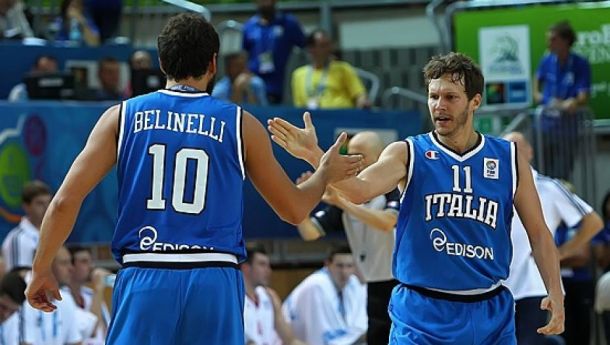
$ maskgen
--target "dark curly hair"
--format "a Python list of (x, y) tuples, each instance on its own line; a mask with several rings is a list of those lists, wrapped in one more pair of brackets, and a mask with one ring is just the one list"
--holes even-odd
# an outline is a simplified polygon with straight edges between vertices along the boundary
[(431, 80), (440, 78), (446, 74), (451, 74), (453, 82), (463, 82), (468, 99), (471, 100), (477, 93), (482, 95), (484, 82), (484, 78), (478, 65), (473, 62), (471, 58), (461, 53), (450, 52), (449, 54), (433, 56), (423, 69), (426, 87), (427, 89)]
[(168, 79), (181, 80), (190, 77), (197, 79), (201, 78), (206, 72), (210, 64), (218, 53), (219, 49), (219, 37), (213, 26), (200, 15), (189, 13), (182, 13), (170, 18), (168, 22), (159, 35), (157, 40), (157, 44), (161, 66)]

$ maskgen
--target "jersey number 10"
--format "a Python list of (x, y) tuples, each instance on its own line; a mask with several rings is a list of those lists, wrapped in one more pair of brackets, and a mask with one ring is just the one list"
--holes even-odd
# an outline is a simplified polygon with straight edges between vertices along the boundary
[[(172, 206), (176, 212), (191, 214), (198, 214), (202, 212), (205, 206), (207, 187), (209, 157), (206, 152), (200, 149), (182, 148), (176, 153), (174, 163), (174, 170), (172, 194)], [(165, 179), (165, 159), (166, 149), (165, 145), (159, 144), (154, 144), (149, 147), (148, 152), (153, 158), (153, 166), (151, 198), (147, 200), (147, 209), (156, 210), (164, 210), (166, 207), (166, 201), (163, 194)], [(185, 202), (184, 198), (187, 173), (187, 164), (189, 159), (194, 160), (196, 165), (194, 189), (192, 202)]]

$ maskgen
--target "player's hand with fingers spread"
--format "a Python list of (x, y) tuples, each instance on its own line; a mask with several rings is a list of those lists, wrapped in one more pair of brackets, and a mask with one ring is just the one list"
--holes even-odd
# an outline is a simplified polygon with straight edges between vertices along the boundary
[(302, 159), (312, 163), (312, 160), (317, 160), (316, 153), (322, 153), (318, 146), (318, 141), (314, 126), (309, 112), (305, 112), (303, 116), (305, 128), (299, 128), (288, 122), (280, 118), (275, 118), (268, 120), (268, 129), (271, 133), (272, 140), (296, 158)]
[(538, 333), (546, 335), (551, 335), (560, 334), (564, 332), (565, 313), (563, 299), (563, 295), (555, 296), (549, 295), (542, 300), (540, 308), (543, 310), (547, 310), (550, 311), (551, 315), (550, 321), (545, 326), (538, 329), (537, 330)]
[(327, 184), (337, 182), (356, 175), (360, 172), (364, 164), (362, 155), (341, 155), (339, 152), (340, 148), (345, 142), (347, 138), (347, 134), (343, 131), (339, 136), (336, 141), (321, 158), (318, 170), (315, 172), (322, 174)]
[(26, 297), (31, 306), (37, 309), (47, 312), (51, 312), (58, 308), (52, 302), (52, 300), (62, 300), (59, 290), (58, 284), (52, 272), (49, 270), (38, 272), (34, 269), (32, 272), (32, 278), (25, 292)]

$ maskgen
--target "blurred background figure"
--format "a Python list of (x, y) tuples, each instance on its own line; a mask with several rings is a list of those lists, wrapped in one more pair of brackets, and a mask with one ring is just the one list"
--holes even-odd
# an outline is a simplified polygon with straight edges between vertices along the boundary
[(310, 275), (293, 290), (284, 303), (283, 308), (287, 320), (290, 324), (297, 338), (309, 345), (344, 344), (355, 344), (365, 341), (367, 326), (366, 303), (366, 288), (355, 275), (355, 266), (351, 251), (348, 246), (340, 246), (332, 249), (323, 268)]
[(241, 264), (240, 268), (243, 274), (246, 293), (244, 308), (244, 318), (245, 340), (247, 345), (292, 345), (303, 344), (295, 338), (289, 325), (285, 320), (281, 310), (281, 301), (274, 290), (269, 287), (270, 278), (272, 274), (269, 257), (262, 246), (254, 246), (247, 249), (247, 260)]
[(123, 94), (120, 89), (120, 65), (118, 60), (112, 57), (104, 57), (98, 63), (98, 70), (97, 74), (100, 86), (100, 88), (96, 92), (95, 99), (99, 101), (112, 100), (114, 101), (123, 99)]
[(155, 91), (165, 87), (166, 79), (164, 75), (159, 68), (153, 66), (151, 55), (147, 50), (136, 50), (131, 56), (129, 62), (130, 74), (130, 78), (125, 90), (125, 98), (133, 97)]
[[(58, 72), (58, 63), (56, 58), (52, 56), (48, 55), (40, 55), (36, 60), (31, 70), (28, 74), (29, 75), (37, 76), (51, 74)], [(22, 82), (14, 86), (9, 93), (8, 102), (14, 102), (26, 101), (30, 99), (29, 98), (26, 83)]]
[(278, 104), (282, 102), (287, 62), (294, 47), (304, 47), (305, 38), (300, 24), (294, 16), (276, 10), (276, 0), (255, 0), (258, 8), (258, 13), (252, 17), (243, 26), (243, 48), (248, 54), (248, 68), (264, 80), (267, 92), (267, 98), (271, 104)]
[[(533, 82), (534, 98), (535, 102), (541, 105), (541, 132), (543, 137), (545, 162), (544, 173), (548, 176), (570, 181), (575, 157), (579, 141), (579, 130), (582, 126), (582, 113), (577, 113), (578, 108), (587, 105), (591, 89), (591, 69), (587, 59), (571, 51), (577, 37), (569, 22), (561, 21), (551, 26), (547, 33), (548, 54), (543, 56), (536, 71), (536, 75)], [(554, 159), (550, 157), (562, 157)]]
[(89, 46), (98, 46), (100, 43), (100, 35), (99, 30), (84, 5), (83, 0), (62, 0), (60, 8), (60, 14), (55, 23), (57, 32), (55, 39), (58, 41), (71, 41), (78, 44), (84, 43)]
[(94, 24), (99, 30), (99, 34), (100, 42), (103, 43), (109, 39), (114, 37), (118, 34), (122, 12), (123, 4), (123, 0), (84, 0), (86, 8), (88, 8), (92, 20)]
[(11, 230), (7, 235), (2, 245), (2, 255), (5, 260), (6, 271), (10, 271), (16, 268), (31, 268), (35, 252), (37, 248), (39, 240), (39, 233), (43, 218), (51, 201), (52, 197), (51, 190), (45, 183), (35, 180), (25, 184), (22, 193), (22, 207), (25, 214), (22, 218), (18, 226)]
[(15, 270), (3, 276), (0, 280), (0, 330), (0, 344), (15, 345), (20, 344), (21, 327), (20, 314), (19, 312), (25, 300), (24, 294), (26, 286), (25, 277), (28, 270)]
[(104, 269), (95, 267), (93, 261), (90, 249), (78, 246), (71, 246), (69, 249), (72, 259), (73, 270), (67, 286), (76, 304), (81, 310), (86, 311), (94, 315), (97, 321), (94, 333), (85, 334), (85, 343), (88, 345), (103, 345), (110, 320), (110, 311), (105, 301), (106, 277), (112, 273)]
[(33, 37), (33, 32), (28, 21), (24, 13), (24, 4), (19, 0), (0, 0), (0, 40), (5, 39), (19, 39)]
[(247, 53), (243, 52), (234, 52), (226, 55), (224, 59), (225, 69), (225, 76), (215, 84), (212, 94), (213, 96), (239, 104), (243, 104), (268, 105), (267, 97), (265, 87), (265, 82), (259, 77), (251, 73), (247, 68)]
[(334, 56), (334, 45), (328, 34), (323, 30), (317, 29), (307, 36), (306, 45), (311, 61), (310, 63), (295, 70), (292, 75), (292, 89), (294, 106), (312, 109), (351, 108), (368, 108), (370, 104), (363, 84), (350, 64), (343, 61), (337, 61)]

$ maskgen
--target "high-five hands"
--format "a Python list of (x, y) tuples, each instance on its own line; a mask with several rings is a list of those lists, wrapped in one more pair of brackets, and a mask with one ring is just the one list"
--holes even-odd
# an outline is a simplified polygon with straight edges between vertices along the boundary
[(322, 152), (318, 145), (318, 141), (315, 129), (309, 112), (305, 112), (303, 116), (305, 128), (299, 128), (288, 122), (278, 117), (268, 120), (268, 129), (271, 133), (271, 139), (285, 150), (296, 158), (312, 163), (312, 160), (317, 161)]

